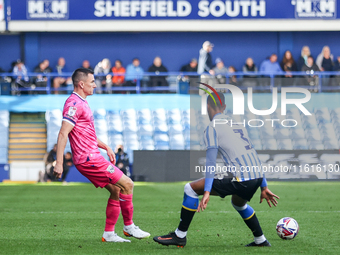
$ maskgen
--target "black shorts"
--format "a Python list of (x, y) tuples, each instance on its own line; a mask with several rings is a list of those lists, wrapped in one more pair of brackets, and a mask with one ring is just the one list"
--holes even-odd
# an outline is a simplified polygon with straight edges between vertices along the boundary
[(212, 187), (213, 190), (218, 193), (218, 195), (222, 198), (229, 195), (237, 195), (242, 198), (248, 201), (250, 201), (253, 196), (262, 182), (263, 178), (260, 178), (252, 180), (240, 182), (234, 181), (233, 182), (231, 178), (225, 178), (220, 180), (218, 179), (214, 179)]

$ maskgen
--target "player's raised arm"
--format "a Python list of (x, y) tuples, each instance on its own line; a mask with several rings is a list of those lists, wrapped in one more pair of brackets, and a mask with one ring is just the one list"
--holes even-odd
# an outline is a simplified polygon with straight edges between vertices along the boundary
[(98, 138), (97, 139), (98, 147), (107, 151), (107, 156), (108, 154), (110, 161), (113, 163), (111, 164), (115, 164), (116, 161), (115, 154), (112, 149)]
[(63, 157), (65, 148), (67, 143), (68, 135), (70, 133), (74, 126), (68, 122), (63, 120), (61, 128), (58, 135), (57, 148), (57, 155), (56, 164), (54, 168), (54, 174), (58, 179), (61, 178), (63, 170)]

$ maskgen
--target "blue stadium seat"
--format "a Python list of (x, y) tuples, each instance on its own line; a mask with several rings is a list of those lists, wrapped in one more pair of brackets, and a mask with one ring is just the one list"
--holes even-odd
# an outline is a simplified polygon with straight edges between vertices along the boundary
[(277, 143), (275, 139), (271, 138), (272, 139), (268, 139), (262, 140), (262, 148), (265, 150), (277, 150), (278, 146), (277, 147)]
[(293, 145), (291, 139), (282, 139), (284, 140), (278, 140), (277, 142), (279, 151), (280, 150), (291, 150), (293, 149)]
[(260, 139), (252, 139), (251, 141), (253, 145), (253, 147), (257, 150), (262, 150), (262, 144)]
[(332, 140), (330, 141), (325, 141), (323, 142), (324, 148), (324, 149), (328, 150), (327, 149), (331, 150), (335, 149), (337, 150), (339, 149), (339, 145), (337, 140)]
[(169, 130), (168, 126), (165, 124), (154, 124), (154, 133), (157, 134), (167, 134)]
[(180, 114), (175, 115), (174, 113), (173, 115), (169, 115), (168, 118), (168, 124), (171, 125), (180, 124), (182, 119), (181, 118)]
[(275, 138), (278, 140), (288, 139), (290, 136), (289, 130), (288, 128), (284, 128), (282, 129), (276, 129), (275, 132)]
[(147, 124), (145, 125), (140, 125), (139, 130), (138, 132), (140, 136), (152, 136), (153, 134), (153, 126), (151, 124)]
[(293, 140), (293, 149), (298, 150), (307, 150), (308, 148), (308, 144), (306, 139), (295, 139), (297, 140)]
[(98, 119), (105, 119), (106, 117), (106, 110), (104, 109), (98, 109), (93, 111), (93, 115), (95, 120)]
[(324, 149), (324, 145), (319, 141), (310, 141), (309, 144), (309, 149), (312, 150), (322, 150)]
[(304, 139), (305, 139), (305, 133), (304, 129), (291, 128), (291, 131), (290, 138), (295, 140)]
[(183, 126), (180, 124), (177, 124), (169, 126), (169, 134), (171, 135), (178, 134), (182, 134), (183, 130)]
[(155, 134), (154, 137), (154, 141), (157, 142), (169, 142), (169, 136), (166, 134)]
[(155, 149), (158, 150), (168, 150), (170, 149), (169, 142), (163, 141), (159, 141), (155, 142)]

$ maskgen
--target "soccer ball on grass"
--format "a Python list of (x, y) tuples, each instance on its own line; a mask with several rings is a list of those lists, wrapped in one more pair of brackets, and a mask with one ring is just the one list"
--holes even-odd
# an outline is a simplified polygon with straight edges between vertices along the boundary
[(292, 218), (288, 217), (283, 217), (285, 218), (280, 219), (277, 224), (276, 226), (276, 230), (279, 237), (286, 240), (291, 240), (291, 239), (295, 238), (298, 233), (299, 229), (299, 225), (298, 225), (297, 221)]

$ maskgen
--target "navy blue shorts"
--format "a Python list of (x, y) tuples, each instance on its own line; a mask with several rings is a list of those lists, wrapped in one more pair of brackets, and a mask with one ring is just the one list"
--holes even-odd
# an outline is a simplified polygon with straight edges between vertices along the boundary
[(233, 182), (231, 178), (225, 178), (220, 180), (218, 179), (214, 179), (212, 187), (213, 190), (218, 193), (218, 195), (222, 198), (229, 195), (237, 195), (242, 198), (248, 201), (250, 201), (253, 196), (262, 183), (263, 178), (260, 178), (252, 180), (240, 182), (234, 181)]

